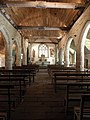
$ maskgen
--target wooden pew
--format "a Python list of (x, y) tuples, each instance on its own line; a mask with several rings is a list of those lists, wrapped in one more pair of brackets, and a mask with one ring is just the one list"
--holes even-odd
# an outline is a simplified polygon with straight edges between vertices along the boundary
[(74, 82), (79, 81), (86, 81), (84, 80), (89, 81), (90, 79), (90, 72), (86, 72), (82, 71), (84, 72), (69, 71), (62, 71), (58, 72), (54, 72), (53, 75), (53, 79), (54, 83), (53, 81), (55, 91), (56, 93), (56, 89), (57, 85), (61, 85), (63, 81), (64, 82), (71, 81), (76, 81)]
[(25, 74), (28, 75), (29, 79), (29, 86), (31, 83), (31, 79), (34, 83), (34, 77), (36, 74), (36, 68), (34, 67), (30, 67), (32, 68), (27, 67), (27, 65), (23, 66), (14, 66), (12, 70), (6, 70), (4, 66), (4, 68), (0, 68), (0, 75), (1, 73), (6, 74), (8, 73), (13, 74), (11, 73), (18, 74), (16, 73), (23, 75), (21, 74)]
[(31, 73), (30, 74), (33, 79), (33, 83), (34, 81), (34, 77), (39, 70), (39, 65), (34, 64), (31, 64), (27, 65), (22, 65), (22, 69), (27, 69), (31, 71)]
[(17, 66), (12, 69), (17, 72), (18, 70), (18, 72), (22, 72), (22, 74), (27, 74), (29, 77), (29, 81), (31, 85), (31, 79), (32, 79), (34, 83), (34, 76), (35, 76), (37, 72), (35, 67), (30, 67), (26, 65), (22, 66)]
[(27, 65), (22, 65), (22, 68), (27, 69), (34, 69), (36, 73), (37, 72), (39, 71), (39, 65), (33, 64), (29, 64)]
[[(75, 107), (74, 108), (74, 120), (86, 120), (90, 120), (90, 94), (83, 94), (82, 96), (81, 94), (80, 105), (81, 106)], [(86, 118), (87, 119), (85, 119), (85, 118)]]
[[(3, 69), (5, 70), (1, 69), (0, 70), (0, 74), (3, 75), (11, 75), (11, 74), (15, 75), (19, 75), (24, 77), (25, 75), (25, 79), (28, 78), (29, 82), (29, 86), (31, 83), (31, 72), (34, 70), (22, 69), (17, 69), (7, 70)], [(34, 75), (33, 74), (33, 76), (34, 76)], [(34, 78), (33, 77), (33, 79), (34, 79)]]
[[(26, 84), (25, 75), (20, 76), (22, 75), (12, 74), (7, 75), (9, 74), (6, 75), (5, 73), (4, 75), (0, 75), (0, 83), (6, 84), (10, 84), (14, 85), (19, 92), (19, 98), (18, 96), (20, 103), (22, 100), (22, 96), (25, 91)], [(19, 91), (18, 89), (19, 87)]]
[[(55, 74), (58, 74), (58, 77), (59, 77), (59, 74), (69, 74), (69, 73), (74, 73), (74, 72), (77, 72), (73, 70), (73, 71), (72, 70), (59, 70), (57, 69), (57, 70), (53, 69), (51, 70), (51, 73), (49, 74), (50, 79), (51, 79), (52, 83), (54, 82), (54, 79), (55, 79)], [(61, 75), (61, 76), (63, 76)], [(58, 79), (59, 79), (59, 78)]]
[[(0, 89), (2, 89), (2, 90), (7, 90), (7, 93), (0, 93), (0, 95), (4, 96), (4, 97), (3, 97), (2, 98), (0, 97), (0, 103), (3, 103), (4, 102), (4, 103), (7, 103), (7, 106), (8, 106), (7, 108), (6, 107), (5, 108), (4, 107), (2, 108), (0, 107), (0, 111), (1, 113), (6, 113), (7, 114), (6, 117), (7, 117), (7, 120), (11, 120), (11, 110), (13, 110), (11, 109), (11, 105), (13, 101), (11, 97), (12, 94), (11, 94), (11, 89), (14, 89), (14, 85), (9, 85), (7, 84), (5, 85), (5, 84), (0, 84)], [(5, 97), (5, 96), (7, 96)], [(7, 99), (6, 99), (7, 98)]]
[[(21, 71), (23, 70), (17, 71), (19, 70), (0, 70), (0, 86), (1, 84), (6, 85), (10, 85), (14, 86), (14, 91), (13, 89), (14, 97), (13, 103), (17, 102), (18, 98), (19, 99), (19, 103), (22, 102), (23, 97), (23, 93), (22, 93), (24, 89), (22, 88), (26, 88), (27, 83), (26, 85), (27, 80), (25, 79), (27, 76), (27, 74), (23, 74), (23, 72), (27, 71), (26, 70), (22, 72)], [(1, 93), (3, 97), (4, 96), (6, 95), (4, 94), (8, 95), (7, 91), (6, 90), (5, 88), (3, 92), (2, 88), (0, 91), (0, 95)], [(9, 111), (8, 116), (9, 119), (7, 120), (10, 120), (11, 112), (12, 111)], [(1, 100), (3, 101), (0, 101), (1, 102), (8, 102), (8, 99), (7, 101)], [(19, 95), (17, 95), (18, 92)], [(19, 73), (20, 72), (22, 73)]]
[[(25, 75), (20, 76), (22, 75), (13, 74), (9, 74), (5, 75), (7, 74), (3, 74), (1, 75), (0, 76), (0, 86), (1, 84), (6, 85), (10, 85), (14, 86), (14, 88), (12, 92), (13, 92), (14, 96), (12, 97), (13, 101), (13, 107), (14, 109), (16, 105), (14, 104), (20, 104), (18, 103), (22, 102), (23, 98), (23, 89), (24, 91), (26, 86), (25, 82), (25, 78), (24, 80)], [(9, 95), (8, 94), (6, 90), (6, 89), (5, 87), (4, 92), (1, 88), (0, 91), (0, 95), (2, 95), (1, 98), (3, 97), (4, 99), (5, 95)], [(7, 100), (3, 101), (5, 100), (0, 100), (0, 102), (5, 102), (2, 104), (6, 104), (4, 103), (9, 101)], [(10, 120), (10, 115), (9, 115), (9, 119), (7, 120)], [(23, 88), (24, 86), (24, 90)], [(12, 113), (8, 113), (10, 114)]]
[(51, 69), (61, 68), (60, 69), (64, 67), (64, 65), (61, 65), (51, 64), (47, 66), (48, 73)]
[[(66, 83), (62, 83), (62, 85), (66, 85), (67, 86), (66, 89), (66, 95), (64, 99), (65, 103), (65, 112), (67, 116), (70, 109), (72, 110), (73, 107), (76, 103), (79, 104), (81, 95), (83, 94), (87, 94), (85, 93), (90, 94), (90, 89), (86, 89), (88, 88), (85, 86), (90, 86), (90, 81), (88, 82), (70, 82), (70, 81)], [(72, 106), (71, 104), (72, 102)]]
[(66, 67), (62, 65), (48, 65), (47, 69), (48, 71), (49, 76), (52, 72), (53, 71), (76, 71), (76, 67)]
[(88, 72), (89, 73), (83, 72), (68, 72), (70, 73), (64, 72), (59, 72), (61, 73), (57, 72), (59, 73), (54, 73), (54, 88), (56, 93), (56, 87), (57, 85), (61, 85), (66, 86), (66, 95), (64, 101), (65, 99), (65, 104), (66, 116), (68, 113), (68, 109), (70, 105), (69, 104), (69, 103), (74, 102), (78, 102), (76, 101), (80, 102), (80, 95), (84, 93), (90, 93), (90, 88), (89, 90), (90, 82), (90, 73)]
[(12, 75), (12, 72), (14, 74), (18, 74), (22, 76), (22, 75), (26, 75), (26, 76), (29, 80), (29, 85), (31, 85), (32, 80), (34, 83), (34, 79), (35, 73), (34, 74), (35, 70), (33, 69), (24, 69), (20, 68), (22, 69), (14, 69), (10, 71)]

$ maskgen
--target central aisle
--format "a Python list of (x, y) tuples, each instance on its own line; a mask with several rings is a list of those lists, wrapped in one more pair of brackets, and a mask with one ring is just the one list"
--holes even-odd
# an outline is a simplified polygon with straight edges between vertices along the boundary
[(12, 120), (65, 120), (64, 109), (63, 97), (63, 93), (57, 92), (56, 94), (54, 91), (54, 87), (51, 83), (51, 79), (50, 81), (47, 71), (47, 69), (40, 69), (36, 76), (35, 77), (35, 82), (31, 84), (31, 85), (28, 89), (23, 102), (18, 106), (13, 114)]

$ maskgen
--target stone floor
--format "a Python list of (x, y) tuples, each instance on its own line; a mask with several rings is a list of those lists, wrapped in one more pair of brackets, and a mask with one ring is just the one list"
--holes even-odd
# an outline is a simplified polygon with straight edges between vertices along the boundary
[(54, 86), (52, 84), (47, 72), (47, 69), (40, 69), (40, 70), (37, 74), (35, 78), (35, 82), (31, 84), (32, 85), (28, 88), (23, 102), (19, 105), (18, 106), (15, 111), (12, 115), (12, 119), (10, 120), (65, 120), (65, 116), (64, 103), (64, 90), (61, 90), (56, 93), (54, 91)]

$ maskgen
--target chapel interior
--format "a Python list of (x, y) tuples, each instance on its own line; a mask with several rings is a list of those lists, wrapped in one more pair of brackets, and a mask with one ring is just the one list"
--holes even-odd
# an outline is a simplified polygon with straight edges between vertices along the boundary
[(90, 120), (90, 0), (0, 0), (0, 120)]

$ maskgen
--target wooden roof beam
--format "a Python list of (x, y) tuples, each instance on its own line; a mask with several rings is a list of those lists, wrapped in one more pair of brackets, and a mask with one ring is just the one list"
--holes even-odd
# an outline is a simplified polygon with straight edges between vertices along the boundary
[(82, 7), (84, 7), (84, 4), (78, 3), (67, 3), (57, 2), (53, 2), (39, 1), (25, 1), (27, 2), (19, 1), (6, 1), (8, 2), (0, 3), (0, 7), (29, 7), (42, 8), (56, 8), (69, 9), (74, 9)]
[(25, 30), (23, 29), (32, 30), (62, 30), (67, 31), (71, 29), (68, 27), (50, 27), (38, 26), (17, 26), (17, 29), (20, 30)]

